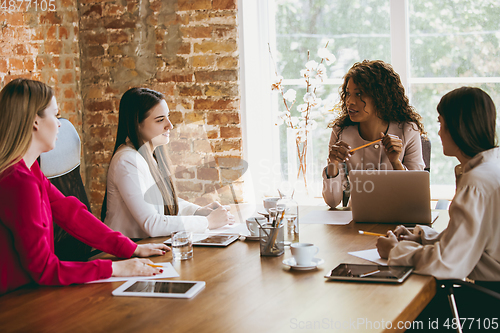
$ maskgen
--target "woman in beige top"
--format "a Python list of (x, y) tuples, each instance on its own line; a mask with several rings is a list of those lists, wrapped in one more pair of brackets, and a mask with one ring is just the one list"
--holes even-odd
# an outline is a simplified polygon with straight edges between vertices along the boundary
[[(455, 156), (461, 163), (455, 168), (456, 182), (456, 192), (449, 209), (449, 223), (446, 229), (440, 233), (427, 226), (417, 226), (412, 233), (402, 225), (393, 232), (389, 231), (387, 237), (380, 237), (376, 245), (381, 257), (389, 259), (389, 265), (413, 266), (416, 273), (434, 276), (439, 279), (472, 279), (478, 284), (500, 293), (500, 149), (496, 144), (496, 112), (494, 103), (488, 94), (478, 88), (463, 87), (454, 90), (443, 96), (438, 106), (440, 128), (439, 132), (445, 156)], [(481, 331), (484, 323), (498, 317), (500, 302), (493, 298), (467, 288), (457, 288), (455, 292), (460, 318), (481, 318), (485, 320), (474, 321), (470, 331)], [(451, 314), (442, 312), (448, 308), (446, 295), (441, 295), (438, 287), (437, 295), (417, 319), (422, 321), (435, 320), (439, 315), (441, 324)]]
[(389, 259), (389, 265), (399, 265), (414, 266), (417, 273), (432, 275), (440, 279), (463, 278), (485, 281), (500, 281), (500, 204), (500, 150), (495, 143), (496, 110), (492, 100), (485, 92), (478, 88), (464, 87), (452, 91), (444, 96), (438, 106), (440, 129), (439, 133), (443, 146), (443, 154), (456, 157), (461, 163), (455, 168), (456, 180), (456, 192), (449, 209), (450, 220), (447, 228), (441, 233), (437, 233), (434, 229), (423, 226), (417, 226), (412, 234), (403, 226), (398, 227), (393, 234), (390, 230), (387, 237), (379, 238), (377, 246), (381, 256)]
[[(343, 191), (348, 188), (346, 174), (351, 170), (367, 169), (390, 170), (424, 170), (420, 135), (425, 133), (420, 117), (410, 105), (399, 76), (390, 65), (379, 60), (371, 61), (365, 61), (354, 64), (345, 76), (343, 85), (340, 93), (341, 105), (341, 114), (332, 124), (333, 128), (329, 145), (328, 165), (323, 172), (323, 196), (326, 203), (333, 208), (339, 204), (343, 195)], [(381, 142), (355, 152), (349, 150), (381, 138)], [(342, 167), (345, 162), (346, 170)]]

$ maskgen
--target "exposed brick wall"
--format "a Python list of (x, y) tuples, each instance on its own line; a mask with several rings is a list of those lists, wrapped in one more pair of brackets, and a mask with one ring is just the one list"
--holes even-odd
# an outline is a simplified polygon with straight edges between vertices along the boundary
[(99, 217), (106, 184), (106, 175), (114, 144), (118, 119), (119, 99), (126, 90), (135, 86), (149, 87), (165, 94), (171, 111), (171, 120), (176, 128), (171, 134), (170, 149), (179, 196), (202, 205), (217, 198), (226, 204), (242, 198), (241, 186), (238, 182), (231, 189), (227, 186), (237, 180), (243, 172), (240, 106), (238, 36), (236, 0), (113, 0), (55, 0), (55, 12), (20, 9), (10, 12), (0, 11), (0, 79), (2, 85), (17, 77), (27, 77), (43, 81), (56, 89), (56, 95), (62, 114), (74, 124), (82, 139), (83, 147), (82, 170), (93, 213)]
[(42, 81), (55, 88), (56, 96), (62, 116), (70, 120), (75, 125), (81, 137), (82, 119), (82, 102), (80, 90), (80, 74), (79, 46), (78, 42), (79, 34), (77, 4), (77, 0), (52, 0), (51, 4), (53, 4), (56, 11), (49, 11), (47, 0), (42, 6), (28, 8), (26, 3), (17, 3), (16, 8), (0, 9), (0, 86), (2, 87), (13, 79), (21, 77)]
[[(80, 23), (80, 41), (82, 65), (82, 91), (84, 103), (83, 130), (85, 143), (86, 177), (93, 212), (98, 215), (105, 190), (106, 174), (112, 152), (117, 127), (119, 99), (126, 90), (134, 86), (148, 87), (165, 93), (175, 128), (171, 135), (170, 149), (179, 196), (194, 202), (203, 204), (215, 198), (227, 203), (235, 202), (232, 193), (226, 185), (239, 178), (243, 169), (241, 165), (242, 150), (240, 117), (238, 37), (236, 0), (97, 1), (93, 0), (79, 1)], [(237, 198), (241, 200), (240, 185), (234, 188)]]

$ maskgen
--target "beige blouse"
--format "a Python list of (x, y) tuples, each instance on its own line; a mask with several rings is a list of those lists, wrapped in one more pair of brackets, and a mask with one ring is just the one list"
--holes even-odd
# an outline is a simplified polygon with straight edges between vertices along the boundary
[[(402, 161), (403, 166), (409, 170), (423, 170), (425, 166), (423, 160), (420, 133), (416, 125), (412, 123), (401, 123), (391, 122), (387, 133), (398, 136), (402, 141), (403, 146)], [(381, 144), (374, 144), (366, 148), (356, 151), (347, 162), (347, 171), (354, 170), (392, 170), (393, 168)], [(339, 205), (343, 195), (343, 191), (346, 187), (347, 179), (345, 172), (341, 167), (337, 176), (329, 178), (326, 173), (326, 166), (322, 173), (323, 179), (323, 198), (328, 205), (333, 208)], [(339, 141), (344, 141), (353, 148), (360, 146), (369, 142), (360, 137), (358, 126), (353, 125), (345, 128), (341, 131), (339, 127), (335, 127), (332, 131), (329, 146), (333, 145)]]
[(389, 255), (389, 265), (397, 265), (414, 266), (416, 273), (434, 276), (439, 279), (462, 278), (468, 277), (473, 280), (486, 281), (500, 281), (500, 148), (494, 148), (478, 154), (463, 166), (459, 165), (455, 168), (456, 180), (456, 192), (449, 209), (450, 218), (448, 226), (441, 234), (426, 226), (417, 226), (413, 233), (420, 233), (422, 238), (422, 244), (409, 241), (401, 241), (391, 251)]

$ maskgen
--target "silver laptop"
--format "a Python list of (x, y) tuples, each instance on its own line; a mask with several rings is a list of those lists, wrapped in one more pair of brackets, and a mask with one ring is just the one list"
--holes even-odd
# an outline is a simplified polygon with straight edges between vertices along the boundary
[(430, 224), (434, 220), (431, 215), (429, 174), (427, 171), (383, 170), (350, 170), (349, 176), (351, 191), (351, 202), (353, 221), (358, 222), (381, 223), (416, 224)]

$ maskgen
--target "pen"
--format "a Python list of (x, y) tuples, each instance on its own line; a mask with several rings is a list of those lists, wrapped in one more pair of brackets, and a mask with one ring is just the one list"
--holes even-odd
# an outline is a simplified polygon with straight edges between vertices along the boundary
[(359, 234), (369, 235), (374, 236), (384, 237), (387, 235), (383, 234), (370, 232), (358, 230)]
[(364, 148), (380, 141), (382, 140), (380, 139), (376, 140), (371, 142), (358, 147), (350, 150), (349, 152), (351, 153), (357, 150)]
[(150, 264), (146, 264), (152, 267), (159, 268), (163, 268), (163, 266), (159, 265)]
[(380, 272), (380, 270), (376, 270), (362, 274), (359, 275), (360, 278), (366, 277), (372, 275), (376, 274)]

